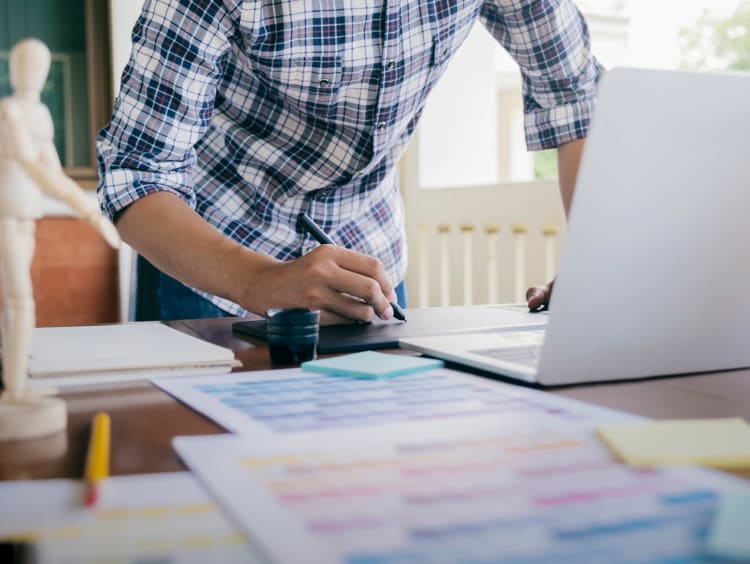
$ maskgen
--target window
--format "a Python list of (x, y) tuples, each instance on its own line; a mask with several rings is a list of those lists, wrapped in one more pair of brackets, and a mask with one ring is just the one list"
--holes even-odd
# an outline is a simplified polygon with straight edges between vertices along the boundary
[(109, 119), (111, 107), (108, 0), (0, 0), (0, 98), (12, 93), (8, 75), (8, 59), (11, 48), (20, 40), (31, 37), (38, 38), (46, 43), (52, 54), (51, 70), (42, 95), (43, 101), (50, 109), (55, 127), (55, 145), (66, 172), (86, 187), (95, 187), (97, 178), (94, 140), (98, 131)]
[[(517, 66), (481, 25), (477, 25), (458, 53), (428, 101), (418, 132), (417, 154), (419, 186), (423, 188), (465, 187), (554, 178), (557, 172), (555, 151), (528, 153), (524, 140), (520, 76)], [(606, 67), (631, 66), (671, 69), (682, 68), (713, 69), (750, 69), (750, 0), (580, 0), (578, 4), (590, 26), (593, 52)]]

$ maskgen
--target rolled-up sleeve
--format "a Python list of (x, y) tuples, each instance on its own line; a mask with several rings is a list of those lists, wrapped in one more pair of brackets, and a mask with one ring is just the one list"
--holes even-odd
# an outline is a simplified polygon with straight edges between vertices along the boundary
[(111, 121), (100, 133), (97, 139), (99, 178), (98, 195), (102, 209), (111, 219), (137, 199), (158, 191), (169, 191), (195, 208), (195, 197), (191, 177), (196, 158), (194, 147), (211, 122), (215, 102), (216, 88), (223, 71), (223, 65), (233, 31), (231, 8), (220, 1), (150, 0), (146, 4), (133, 30), (131, 55), (122, 76), (122, 83)]
[(590, 123), (598, 85), (603, 69), (591, 51), (589, 30), (584, 18), (572, 0), (486, 0), (481, 7), (481, 20), (490, 32), (519, 64), (522, 74), (526, 140), (529, 150), (554, 148), (564, 143), (585, 137)]

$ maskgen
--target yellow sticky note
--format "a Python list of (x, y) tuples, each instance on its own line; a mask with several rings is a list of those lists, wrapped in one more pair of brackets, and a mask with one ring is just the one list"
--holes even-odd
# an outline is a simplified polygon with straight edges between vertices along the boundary
[(597, 431), (599, 437), (621, 460), (634, 465), (683, 464), (697, 464), (727, 469), (750, 468), (750, 425), (741, 418), (689, 420), (673, 420), (609, 424), (600, 426)]

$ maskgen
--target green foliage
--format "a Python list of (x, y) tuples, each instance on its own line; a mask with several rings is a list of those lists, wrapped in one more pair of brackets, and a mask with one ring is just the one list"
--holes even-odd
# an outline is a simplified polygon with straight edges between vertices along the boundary
[(680, 34), (681, 44), (683, 52), (683, 67), (695, 69), (711, 69), (750, 70), (750, 6), (746, 2), (734, 15), (728, 18), (715, 18), (706, 11), (693, 27), (683, 29)]
[(550, 149), (537, 152), (534, 155), (534, 166), (535, 178), (540, 179), (545, 179), (556, 178), (558, 173), (557, 166), (557, 149)]

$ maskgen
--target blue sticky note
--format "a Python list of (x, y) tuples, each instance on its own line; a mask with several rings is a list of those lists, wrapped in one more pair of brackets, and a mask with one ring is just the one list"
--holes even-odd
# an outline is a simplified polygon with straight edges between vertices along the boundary
[(304, 370), (323, 373), (330, 375), (343, 376), (364, 379), (390, 378), (443, 367), (444, 361), (399, 354), (388, 354), (370, 351), (366, 351), (342, 356), (305, 362), (301, 365)]
[(744, 562), (750, 561), (750, 529), (748, 523), (750, 523), (750, 494), (724, 494), (719, 502), (712, 526), (708, 533), (706, 549), (710, 554), (719, 557), (740, 560)]

